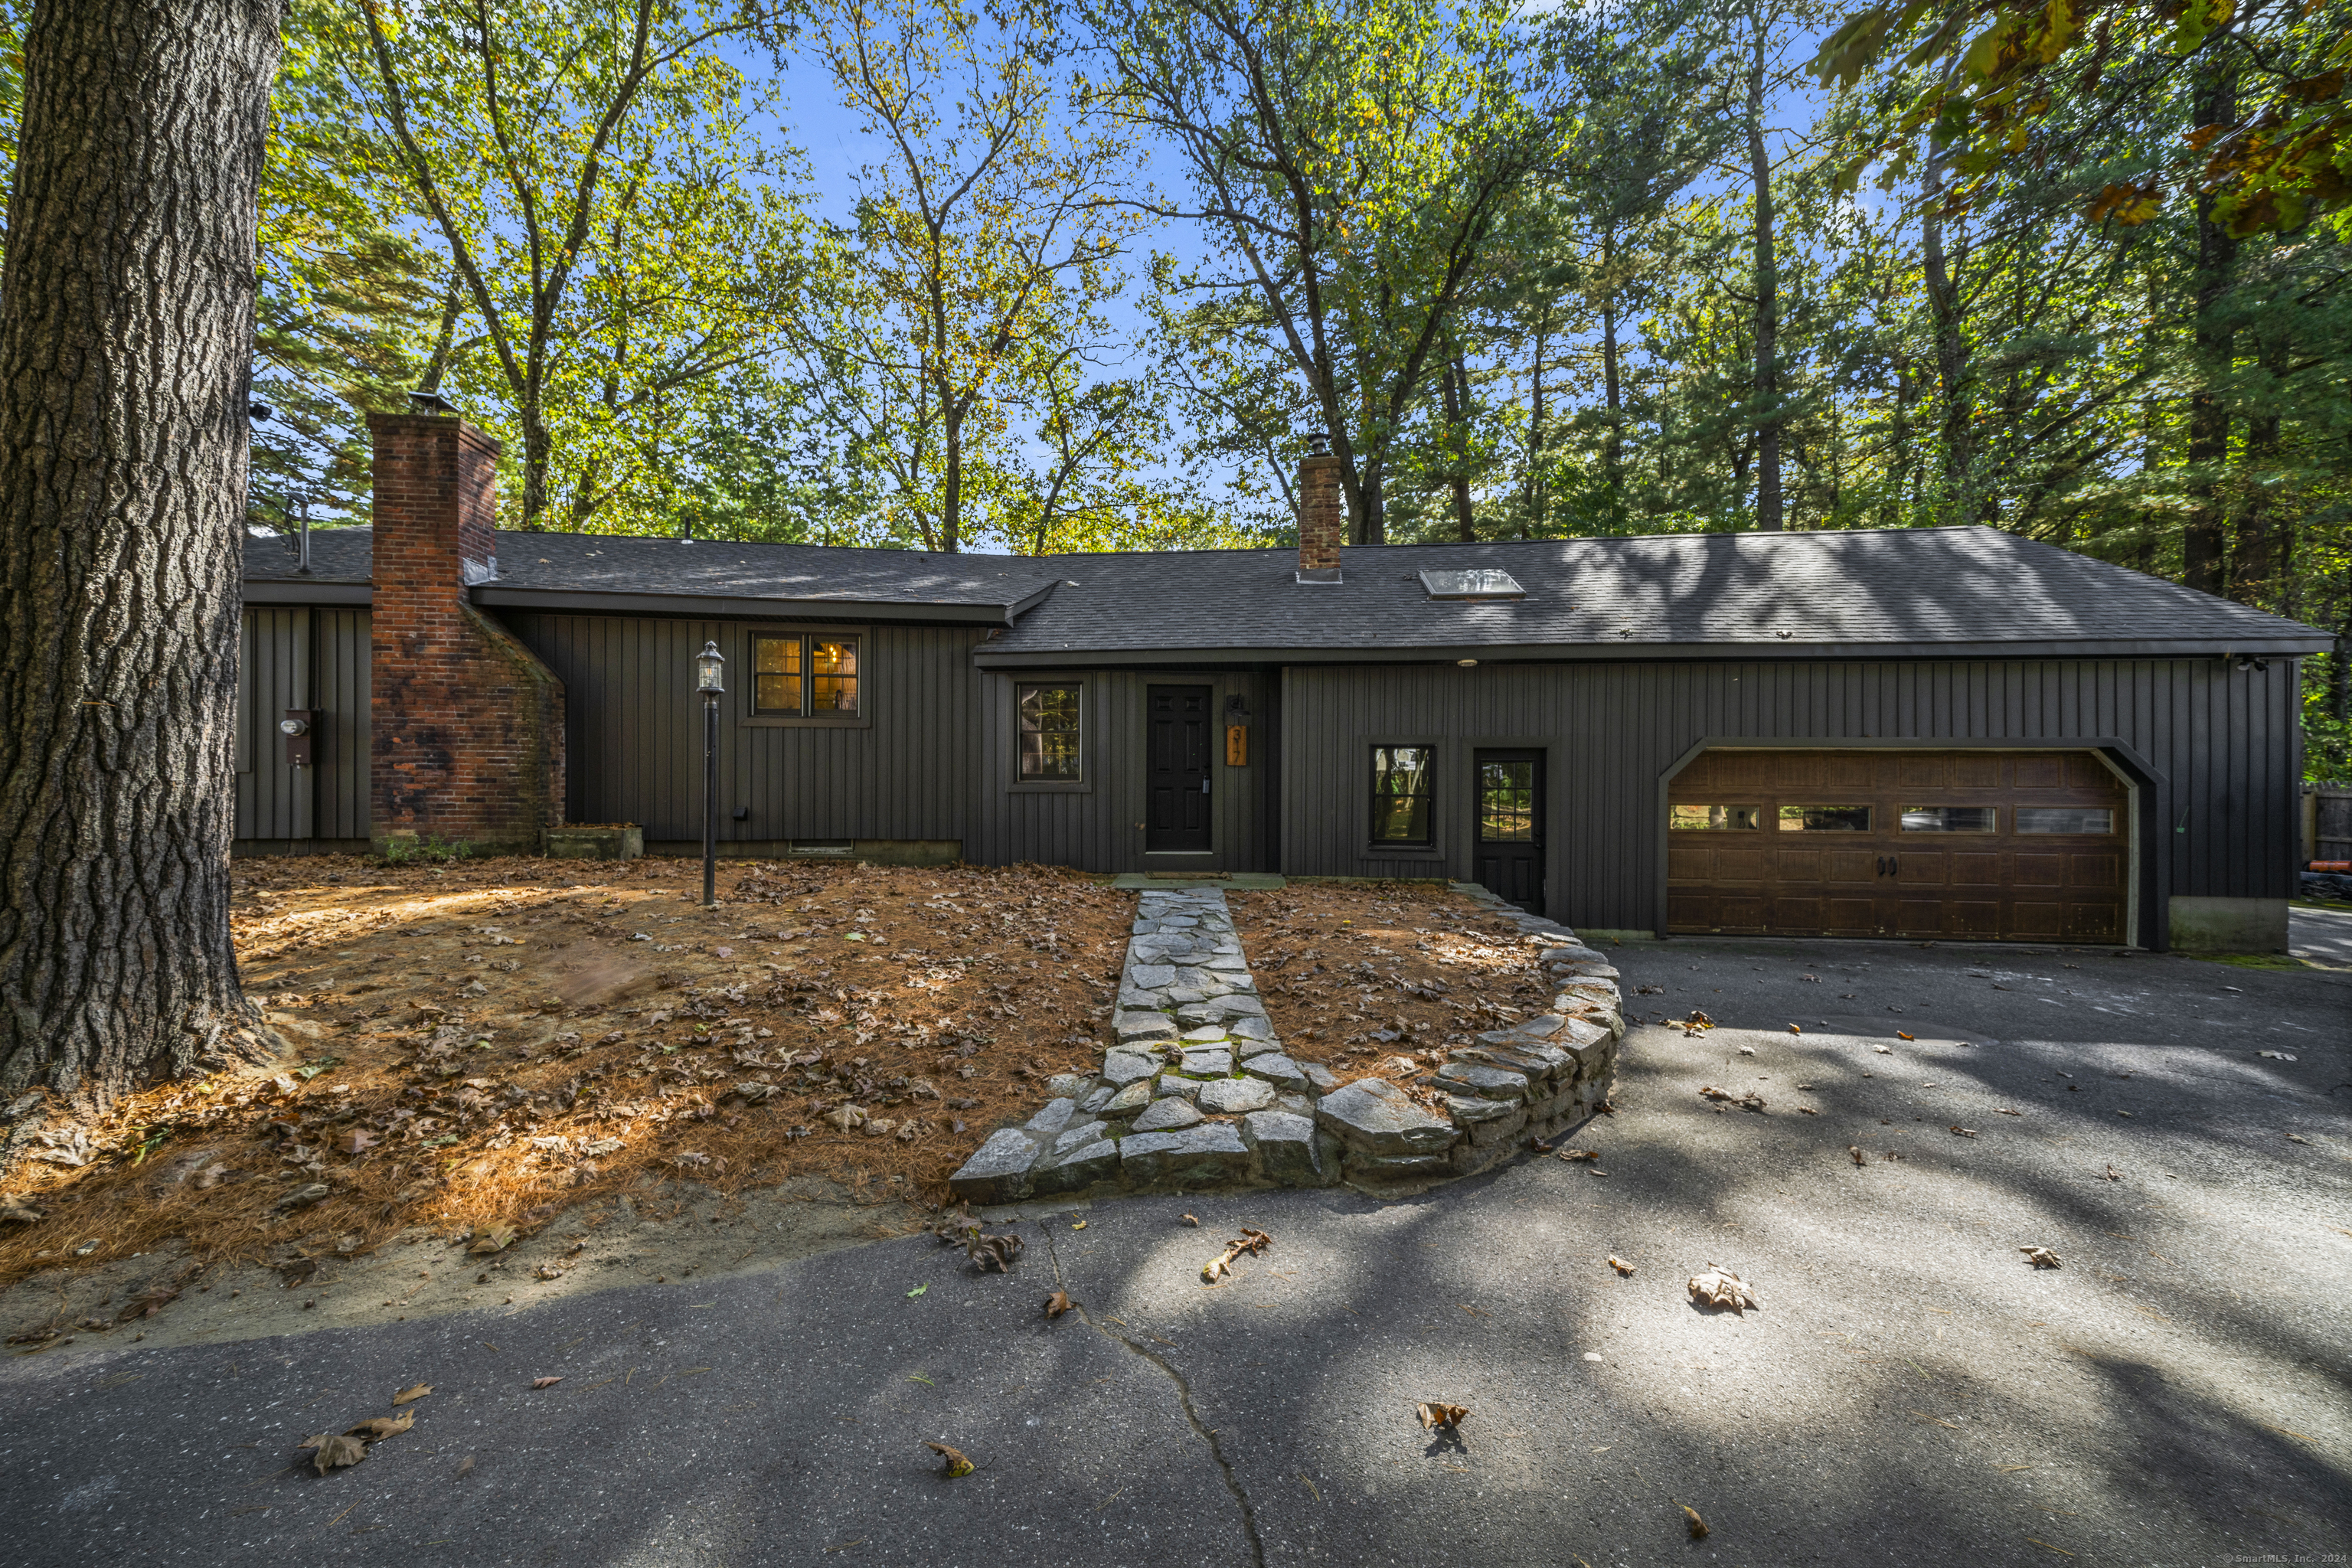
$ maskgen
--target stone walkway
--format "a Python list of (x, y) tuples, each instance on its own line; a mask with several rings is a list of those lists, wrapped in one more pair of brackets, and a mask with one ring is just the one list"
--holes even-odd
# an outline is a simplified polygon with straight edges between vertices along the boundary
[(1472, 1173), (1589, 1115), (1606, 1100), (1624, 1026), (1615, 970), (1561, 925), (1502, 904), (1481, 888), (1454, 886), (1518, 923), (1525, 940), (1543, 945), (1546, 973), (1559, 988), (1551, 1011), (1452, 1050), (1418, 1082), (1423, 1098), (1383, 1078), (1340, 1084), (1327, 1068), (1286, 1056), (1266, 1015), (1220, 889), (1141, 891), (1108, 1046), (1098, 1075), (1063, 1074), (1048, 1081), (1055, 1099), (1024, 1124), (995, 1131), (949, 1184), (956, 1198), (992, 1205), (1103, 1186), (1394, 1184)]

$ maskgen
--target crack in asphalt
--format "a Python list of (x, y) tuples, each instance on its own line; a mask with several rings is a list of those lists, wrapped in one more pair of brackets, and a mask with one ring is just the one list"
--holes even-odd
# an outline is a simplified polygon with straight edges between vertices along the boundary
[[(1071, 1308), (1089, 1329), (1124, 1348), (1159, 1370), (1174, 1385), (1183, 1416), (1206, 1447), (1239, 1510), (1251, 1550), (1254, 1568), (1265, 1568), (1266, 1555), (1251, 1500), (1222, 1449), (1213, 1428), (1207, 1426), (1197, 1413), (1189, 1385), (1183, 1375), (1161, 1356), (1097, 1321), (1083, 1304), (1073, 1301)], [(1055, 1272), (1056, 1288), (1066, 1295), (1066, 1282), (1063, 1276), (1049, 1221), (1039, 1220)]]

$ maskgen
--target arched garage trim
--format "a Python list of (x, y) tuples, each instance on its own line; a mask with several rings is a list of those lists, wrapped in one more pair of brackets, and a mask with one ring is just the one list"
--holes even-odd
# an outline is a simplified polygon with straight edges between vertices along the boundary
[(2179, 813), (2168, 779), (2130, 743), (2114, 737), (2039, 738), (2035, 739), (1928, 737), (1828, 739), (1814, 737), (1707, 736), (1687, 747), (1656, 777), (1654, 807), (1655, 936), (1668, 936), (1668, 800), (1671, 783), (1702, 753), (1714, 749), (1834, 751), (2088, 751), (2099, 754), (2131, 784), (2132, 817), (2128, 943), (2157, 952), (2168, 952), (2169, 857), (2164, 853), (2166, 833)]

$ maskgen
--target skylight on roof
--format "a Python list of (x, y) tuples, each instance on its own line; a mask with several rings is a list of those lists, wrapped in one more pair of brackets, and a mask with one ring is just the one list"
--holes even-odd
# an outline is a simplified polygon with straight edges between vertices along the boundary
[(1423, 570), (1418, 574), (1431, 599), (1518, 599), (1526, 596), (1522, 586), (1506, 571), (1489, 568), (1454, 570)]

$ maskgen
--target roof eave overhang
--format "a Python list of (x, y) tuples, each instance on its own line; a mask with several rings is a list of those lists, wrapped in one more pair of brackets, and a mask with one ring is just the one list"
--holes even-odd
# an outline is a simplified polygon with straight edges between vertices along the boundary
[(1966, 660), (2098, 659), (2170, 658), (2291, 657), (2326, 651), (2333, 643), (2323, 637), (2276, 636), (2234, 639), (2058, 640), (1982, 643), (1674, 643), (1463, 645), (1434, 647), (1300, 647), (1010, 648), (983, 645), (974, 649), (974, 664), (984, 668), (1042, 668), (1076, 667), (1446, 663), (1608, 662), (1633, 660), (1779, 661), (1913, 659)]
[(1045, 594), (1045, 589), (1023, 601), (995, 604), (933, 604), (820, 597), (799, 598), (542, 590), (481, 584), (470, 590), (473, 603), (485, 607), (530, 609), (623, 616), (642, 615), (787, 620), (824, 620), (1001, 626)]
[(268, 605), (370, 605), (373, 600), (372, 584), (279, 579), (247, 580), (242, 584), (242, 597), (246, 604)]

